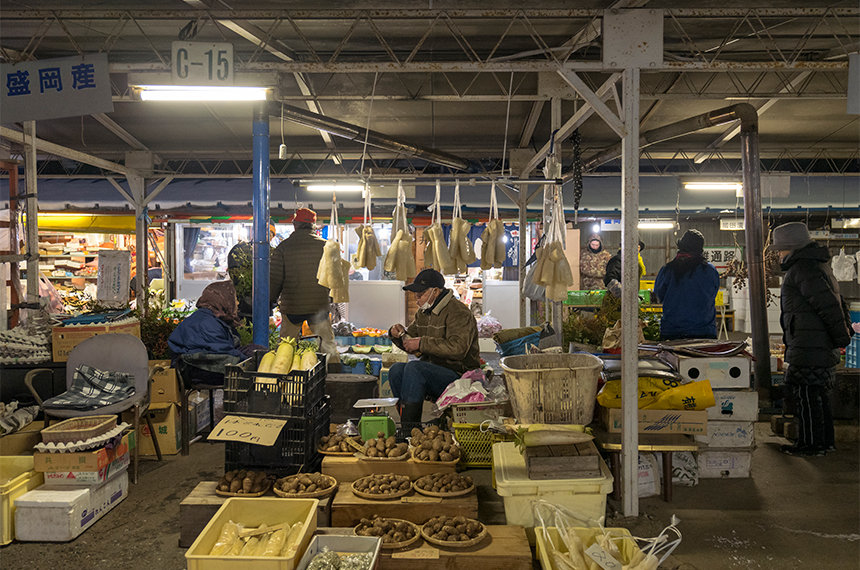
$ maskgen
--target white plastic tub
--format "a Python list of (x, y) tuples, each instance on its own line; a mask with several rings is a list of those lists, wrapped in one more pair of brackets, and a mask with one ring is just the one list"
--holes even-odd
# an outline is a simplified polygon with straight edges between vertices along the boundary
[(566, 508), (580, 516), (585, 524), (605, 515), (607, 495), (613, 490), (613, 476), (603, 460), (599, 459), (600, 477), (576, 479), (534, 480), (529, 479), (525, 461), (522, 455), (511, 441), (493, 444), (493, 465), (496, 488), (504, 503), (507, 524), (527, 527), (529, 538), (533, 540), (535, 523), (533, 511), (534, 502), (541, 499)]

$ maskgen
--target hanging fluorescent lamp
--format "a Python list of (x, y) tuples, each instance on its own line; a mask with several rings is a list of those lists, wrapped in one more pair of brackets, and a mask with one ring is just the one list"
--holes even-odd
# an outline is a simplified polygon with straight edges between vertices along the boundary
[(730, 191), (737, 192), (742, 191), (743, 186), (741, 182), (733, 181), (687, 181), (683, 183), (685, 190), (696, 191)]
[(139, 91), (141, 101), (215, 101), (236, 102), (247, 101), (266, 101), (269, 88), (261, 87), (213, 86), (152, 85), (138, 85), (134, 87)]
[(309, 192), (318, 192), (322, 193), (325, 192), (329, 193), (336, 192), (340, 193), (345, 192), (363, 192), (365, 188), (364, 184), (358, 183), (344, 182), (346, 183), (326, 183), (308, 184), (305, 189)]
[(674, 221), (664, 220), (640, 220), (637, 225), (638, 229), (653, 230), (667, 230), (676, 228), (676, 224)]

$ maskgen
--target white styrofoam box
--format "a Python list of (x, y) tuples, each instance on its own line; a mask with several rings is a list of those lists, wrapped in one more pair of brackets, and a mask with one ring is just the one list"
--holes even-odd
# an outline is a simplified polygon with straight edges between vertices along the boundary
[(679, 360), (679, 373), (686, 379), (693, 381), (709, 380), (713, 389), (728, 388), (750, 388), (750, 360), (743, 356), (719, 357), (685, 358)]
[(27, 493), (16, 499), (15, 523), (16, 539), (20, 541), (38, 541), (65, 542), (77, 537), (125, 498), (128, 494), (128, 475), (124, 472), (119, 476), (99, 486), (91, 488), (71, 488), (45, 485)]
[(748, 448), (752, 446), (754, 442), (754, 422), (728, 421), (708, 421), (707, 435), (695, 435), (696, 442), (703, 443), (712, 448)]
[[(727, 420), (753, 422), (758, 419), (758, 393), (753, 390), (713, 390), (715, 405), (707, 409), (708, 421), (716, 421)], [(772, 370), (776, 370), (776, 366), (772, 366)]]
[(718, 449), (714, 450), (702, 449), (698, 452), (699, 479), (732, 478), (748, 478), (750, 475), (752, 454), (752, 450), (726, 450)]

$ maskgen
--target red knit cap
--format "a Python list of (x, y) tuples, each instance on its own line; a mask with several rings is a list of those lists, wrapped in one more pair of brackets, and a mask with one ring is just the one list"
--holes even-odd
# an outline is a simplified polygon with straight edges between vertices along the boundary
[(305, 208), (298, 208), (293, 217), (292, 222), (300, 222), (315, 223), (317, 218), (316, 213), (312, 210)]

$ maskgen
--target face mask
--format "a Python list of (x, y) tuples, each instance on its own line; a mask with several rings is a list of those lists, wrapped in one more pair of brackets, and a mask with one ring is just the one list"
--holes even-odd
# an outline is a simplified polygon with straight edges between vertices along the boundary
[(420, 309), (426, 311), (430, 309), (432, 305), (430, 302), (424, 302), (420, 307)]

